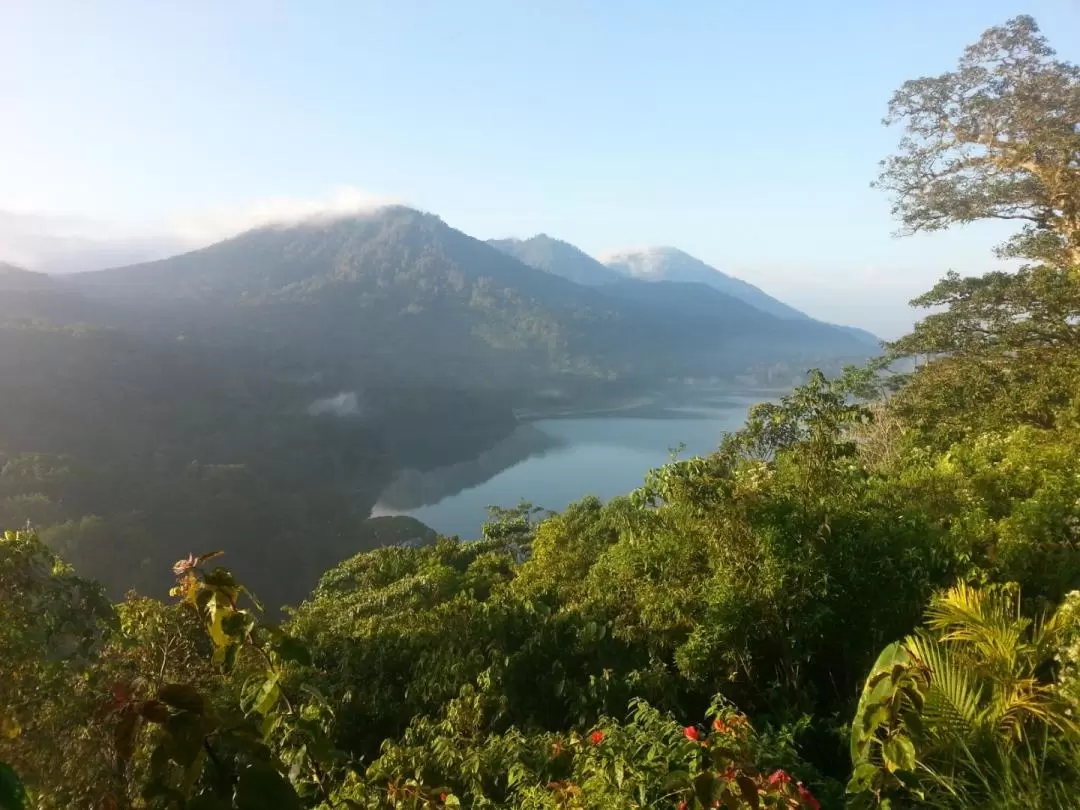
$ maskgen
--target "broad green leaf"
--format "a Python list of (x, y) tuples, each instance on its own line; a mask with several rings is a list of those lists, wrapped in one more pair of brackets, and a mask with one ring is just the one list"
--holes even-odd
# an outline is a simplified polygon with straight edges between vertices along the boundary
[(252, 711), (261, 715), (267, 715), (276, 704), (280, 696), (280, 690), (278, 680), (278, 676), (276, 673), (267, 677), (260, 688), (253, 702)]
[(900, 770), (905, 771), (913, 771), (916, 764), (915, 748), (911, 740), (903, 735), (898, 735), (886, 741), (882, 747), (882, 751), (886, 765), (892, 771)]
[(687, 771), (671, 771), (664, 779), (660, 787), (664, 793), (669, 793), (687, 789), (692, 786), (691, 777)]
[(740, 774), (736, 780), (744, 801), (755, 810), (759, 807), (759, 799), (757, 786), (748, 776)]
[(873, 780), (879, 770), (877, 766), (870, 762), (861, 762), (854, 769), (853, 774), (846, 788), (846, 792), (850, 794), (859, 793), (870, 788)]

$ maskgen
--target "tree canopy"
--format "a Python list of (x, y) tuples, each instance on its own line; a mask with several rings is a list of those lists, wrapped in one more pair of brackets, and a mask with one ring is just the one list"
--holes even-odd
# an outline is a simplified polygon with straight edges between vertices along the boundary
[(1080, 67), (1058, 60), (1032, 17), (1020, 16), (985, 32), (978, 42), (966, 49), (955, 71), (905, 82), (891, 99), (886, 123), (904, 125), (905, 133), (896, 154), (884, 161), (879, 185), (894, 194), (894, 209), (906, 231), (938, 230), (983, 219), (1017, 220), (1025, 227), (1002, 247), (1004, 255), (1043, 260), (1065, 266), (1080, 266)]

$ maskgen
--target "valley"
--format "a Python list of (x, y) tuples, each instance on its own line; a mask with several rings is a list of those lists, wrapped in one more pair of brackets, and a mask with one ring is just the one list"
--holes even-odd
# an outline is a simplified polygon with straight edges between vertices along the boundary
[[(566, 497), (544, 491), (549, 477), (572, 480), (563, 470), (540, 468), (536, 478), (505, 490), (497, 488), (516, 465), (569, 440), (539, 416), (620, 414), (647, 432), (670, 415), (669, 405), (716, 390), (789, 389), (813, 366), (835, 371), (874, 352), (873, 340), (779, 307), (759, 309), (764, 293), (745, 284), (752, 302), (696, 281), (649, 281), (606, 267), (573, 246), (544, 236), (519, 244), (478, 241), (427, 213), (395, 205), (368, 213), (259, 228), (195, 251), (142, 265), (51, 277), (4, 265), (0, 277), (0, 482), (0, 524), (34, 527), (81, 572), (105, 584), (115, 598), (131, 587), (154, 595), (165, 592), (170, 563), (191, 549), (219, 549), (238, 559), (238, 571), (273, 606), (301, 600), (326, 568), (380, 541), (366, 519), (385, 513), (385, 498), (428, 501), (462, 489), (512, 507), (521, 498), (563, 507)], [(616, 494), (667, 455), (663, 443), (632, 459), (611, 460), (620, 473), (585, 490)], [(486, 512), (473, 504), (456, 519), (435, 519), (432, 528), (467, 538), (476, 536)], [(692, 444), (695, 452), (709, 452), (717, 443), (689, 441), (699, 426), (687, 422), (688, 437), (670, 431), (663, 442)]]

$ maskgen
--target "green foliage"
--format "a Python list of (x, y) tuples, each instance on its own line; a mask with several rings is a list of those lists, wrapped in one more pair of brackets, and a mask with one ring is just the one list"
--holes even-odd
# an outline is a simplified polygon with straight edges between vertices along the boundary
[(715, 807), (717, 802), (732, 808), (769, 807), (816, 808), (820, 805), (809, 787), (774, 764), (793, 762), (798, 772), (814, 773), (799, 762), (787, 738), (758, 734), (745, 717), (719, 700), (710, 711), (710, 731), (682, 725), (642, 701), (633, 702), (625, 722), (602, 716), (591, 730), (524, 734), (515, 728), (503, 733), (488, 732), (485, 700), (473, 689), (464, 689), (437, 722), (423, 717), (413, 722), (399, 743), (385, 746), (381, 756), (368, 768), (366, 783), (358, 780), (344, 786), (341, 794), (363, 807), (455, 807), (588, 808)]
[[(161, 683), (149, 699), (137, 699), (138, 682), (115, 687), (112, 701), (104, 708), (104, 715), (113, 719), (115, 748), (119, 769), (126, 770), (131, 764), (141, 726), (153, 726), (140, 795), (149, 807), (234, 807), (238, 810), (261, 807), (301, 808), (301, 797), (325, 798), (324, 777), (338, 765), (338, 756), (327, 742), (324, 729), (331, 710), (314, 689), (290, 697), (283, 683), (290, 668), (302, 670), (312, 663), (306, 646), (274, 625), (259, 620), (260, 605), (225, 568), (205, 568), (217, 553), (181, 560), (174, 568), (179, 580), (174, 593), (180, 597), (182, 608), (198, 619), (210, 640), (210, 660), (220, 676), (213, 692), (188, 683)], [(246, 596), (251, 607), (240, 607), (240, 599)]]
[(985, 32), (978, 42), (967, 48), (955, 72), (907, 81), (892, 97), (886, 123), (904, 123), (907, 130), (896, 155), (885, 161), (880, 185), (895, 193), (894, 211), (909, 231), (940, 230), (951, 225), (992, 218), (1025, 222), (1025, 229), (1003, 247), (1007, 255), (1034, 258), (1064, 267), (1080, 266), (1080, 167), (1075, 158), (1080, 149), (1080, 67), (1057, 60), (1033, 18), (1020, 16)]
[(0, 761), (6, 761), (32, 786), (56, 779), (58, 790), (42, 795), (41, 807), (61, 808), (82, 803), (94, 787), (94, 782), (109, 773), (101, 753), (102, 741), (98, 735), (82, 732), (81, 727), (95, 709), (95, 692), (101, 683), (92, 666), (108, 643), (116, 620), (99, 586), (75, 576), (30, 532), (7, 532), (0, 536), (0, 703)]
[(1058, 613), (1042, 622), (1023, 617), (1018, 592), (997, 585), (980, 590), (960, 585), (935, 598), (928, 609), (926, 629), (886, 648), (869, 673), (852, 727), (850, 747), (855, 771), (848, 789), (862, 807), (914, 797), (933, 806), (1057, 807), (1064, 796), (1075, 796), (1080, 784), (1076, 764), (1080, 749), (1080, 728), (1074, 719), (1075, 706), (1055, 684), (1050, 664), (1060, 654), (1067, 627), (1066, 615)]

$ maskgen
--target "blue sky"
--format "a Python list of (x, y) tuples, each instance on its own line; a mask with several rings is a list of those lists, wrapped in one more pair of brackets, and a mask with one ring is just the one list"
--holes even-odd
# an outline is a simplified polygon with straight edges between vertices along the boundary
[(402, 200), (437, 213), (451, 224), (481, 238), (548, 232), (593, 253), (652, 244), (673, 244), (814, 314), (893, 334), (912, 320), (903, 303), (950, 268), (976, 273), (993, 265), (989, 250), (1002, 231), (986, 227), (908, 240), (892, 240), (887, 198), (867, 186), (900, 134), (879, 124), (890, 93), (906, 78), (947, 70), (984, 29), (1019, 13), (1032, 13), (1063, 57), (1080, 62), (1080, 0), (916, 0), (901, 2), (722, 0), (632, 2), (567, 0), (323, 2), (0, 0), (0, 212), (91, 217), (103, 232), (170, 228), (180, 218), (222, 216), (273, 200), (322, 200), (344, 188)]

